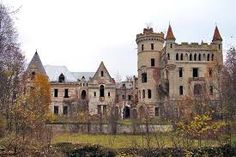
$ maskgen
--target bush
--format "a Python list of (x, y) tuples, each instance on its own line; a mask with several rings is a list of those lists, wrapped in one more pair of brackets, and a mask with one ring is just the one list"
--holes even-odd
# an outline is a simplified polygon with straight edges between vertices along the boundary
[(114, 157), (116, 156), (116, 152), (112, 149), (108, 148), (105, 148), (101, 146), (97, 145), (90, 145), (86, 144), (86, 145), (81, 144), (63, 143), (59, 143), (54, 145), (54, 147), (59, 151), (60, 151), (68, 157), (78, 157), (82, 156), (91, 157)]
[(154, 149), (124, 149), (120, 149), (120, 151), (118, 151), (122, 154), (129, 155), (134, 155), (146, 157), (154, 156), (157, 157), (186, 157), (184, 156), (193, 157), (201, 157), (205, 156), (210, 157), (231, 157), (236, 156), (236, 148), (229, 145), (225, 145), (221, 147), (210, 147), (194, 148), (190, 149), (178, 148), (172, 148)]

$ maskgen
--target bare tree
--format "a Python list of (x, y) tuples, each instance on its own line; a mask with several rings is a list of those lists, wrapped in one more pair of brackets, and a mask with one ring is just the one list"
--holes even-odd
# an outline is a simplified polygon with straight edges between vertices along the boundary
[(7, 129), (10, 130), (12, 129), (12, 118), (11, 118), (9, 113), (11, 108), (14, 104), (16, 99), (20, 92), (19, 93), (20, 87), (20, 78), (23, 72), (24, 66), (24, 57), (21, 53), (20, 47), (18, 41), (17, 43), (17, 39), (18, 35), (14, 26), (14, 22), (12, 17), (14, 16), (14, 12), (10, 12), (8, 8), (7, 8), (2, 4), (0, 4), (0, 111), (3, 115), (2, 116), (6, 119)]

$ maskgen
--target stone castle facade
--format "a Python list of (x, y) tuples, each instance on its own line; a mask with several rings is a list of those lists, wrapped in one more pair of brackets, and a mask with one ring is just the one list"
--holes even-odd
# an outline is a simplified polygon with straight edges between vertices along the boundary
[(187, 97), (194, 98), (207, 97), (210, 101), (217, 102), (219, 99), (219, 90), (220, 86), (218, 73), (223, 64), (222, 45), (222, 39), (217, 26), (215, 29), (212, 41), (211, 43), (177, 43), (174, 41), (176, 40), (170, 24), (165, 37), (163, 32), (158, 33), (154, 32), (152, 28), (144, 28), (142, 33), (136, 35), (138, 62), (138, 75), (123, 82), (116, 82), (110, 75), (103, 62), (101, 62), (96, 72), (71, 72), (64, 66), (51, 66), (49, 65), (43, 66), (37, 51), (34, 55), (26, 71), (29, 76), (39, 73), (47, 75), (51, 84), (51, 96), (52, 102), (50, 108), (53, 113), (59, 115), (72, 115), (82, 111), (86, 111), (92, 115), (102, 115), (114, 109), (119, 118), (141, 117), (145, 115), (161, 117), (168, 113), (167, 104), (177, 115), (182, 113), (177, 103)]

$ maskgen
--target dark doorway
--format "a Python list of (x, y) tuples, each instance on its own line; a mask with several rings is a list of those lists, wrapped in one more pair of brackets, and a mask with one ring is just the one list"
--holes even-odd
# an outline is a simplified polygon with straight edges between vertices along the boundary
[(84, 99), (82, 100), (86, 99), (86, 91), (84, 89), (81, 93), (81, 99)]
[(125, 106), (123, 113), (123, 115), (124, 113), (123, 118), (126, 119), (130, 118), (130, 108), (127, 106)]

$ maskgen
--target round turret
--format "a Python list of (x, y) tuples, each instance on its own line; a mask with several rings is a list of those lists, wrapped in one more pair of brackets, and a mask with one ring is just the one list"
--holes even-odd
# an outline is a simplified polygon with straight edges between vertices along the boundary
[(153, 31), (153, 28), (143, 28), (143, 33), (137, 34), (136, 38), (136, 42), (138, 47), (138, 78), (139, 100), (139, 104), (146, 107), (149, 114), (153, 115), (154, 113), (154, 108), (157, 104), (158, 99), (158, 95), (157, 90), (159, 82), (160, 74), (160, 60), (161, 52), (163, 48), (164, 40), (164, 33), (157, 33)]

